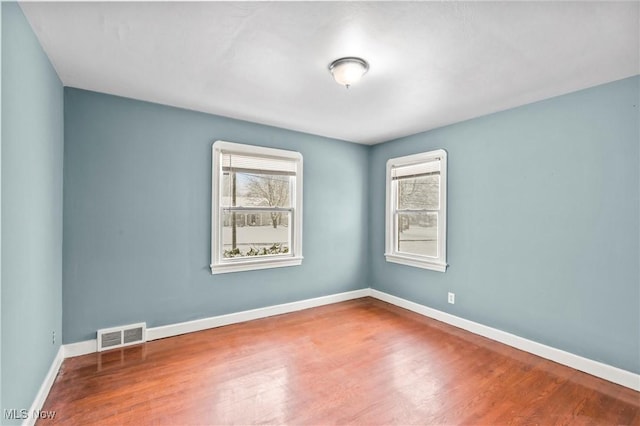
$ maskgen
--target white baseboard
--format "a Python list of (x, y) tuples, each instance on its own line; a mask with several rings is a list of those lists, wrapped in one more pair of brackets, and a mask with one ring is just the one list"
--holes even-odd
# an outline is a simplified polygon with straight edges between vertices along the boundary
[[(223, 315), (147, 329), (147, 341), (253, 320), (369, 296), (468, 331), (473, 333), (553, 361), (635, 390), (640, 392), (640, 375), (552, 347), (506, 332), (413, 302), (374, 289), (366, 288), (332, 295)], [(97, 341), (93, 339), (86, 341), (64, 345), (63, 356), (67, 358), (97, 352)], [(57, 373), (60, 361), (54, 372)]]
[(34, 426), (37, 419), (34, 415), (34, 412), (39, 412), (43, 406), (60, 368), (65, 357), (65, 353), (64, 346), (61, 345), (48, 371), (30, 408), (26, 419), (23, 420), (22, 425), (25, 426)]
[(258, 319), (302, 310), (359, 298), (362, 298), (370, 295), (370, 288), (357, 290), (288, 303), (261, 308), (185, 322), (158, 327), (148, 328), (146, 332), (147, 341), (159, 339), (202, 330)]
[(370, 296), (383, 301), (454, 326), (507, 345), (592, 375), (640, 392), (640, 375), (549, 346), (533, 341), (481, 324), (413, 302), (370, 288)]
[[(150, 341), (192, 332), (268, 317), (349, 300), (370, 296), (370, 288), (356, 290), (309, 299), (277, 305), (229, 314), (151, 328), (146, 329), (146, 341)], [(90, 340), (64, 345), (64, 357), (68, 358), (97, 352), (97, 342), (95, 338)]]
[(97, 352), (97, 339), (90, 339), (92, 340), (83, 341), (64, 345), (64, 354), (65, 358), (68, 358), (87, 354)]

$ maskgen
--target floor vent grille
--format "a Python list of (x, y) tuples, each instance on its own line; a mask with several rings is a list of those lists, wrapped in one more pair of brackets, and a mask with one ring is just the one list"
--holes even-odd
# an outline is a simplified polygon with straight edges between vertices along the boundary
[(146, 341), (146, 323), (140, 323), (98, 330), (97, 333), (98, 351), (122, 347), (142, 343)]

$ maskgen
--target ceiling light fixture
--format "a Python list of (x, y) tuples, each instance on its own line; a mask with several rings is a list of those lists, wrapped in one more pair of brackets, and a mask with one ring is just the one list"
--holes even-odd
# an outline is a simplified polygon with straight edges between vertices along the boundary
[(369, 70), (369, 64), (363, 59), (356, 57), (344, 57), (334, 61), (329, 65), (329, 69), (337, 83), (343, 85), (347, 88), (361, 79), (364, 74)]

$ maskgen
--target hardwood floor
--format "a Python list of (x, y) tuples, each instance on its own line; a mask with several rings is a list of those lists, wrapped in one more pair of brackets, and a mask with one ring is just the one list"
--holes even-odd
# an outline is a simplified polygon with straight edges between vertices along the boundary
[(506, 424), (627, 424), (640, 425), (640, 393), (370, 298), (351, 301), (151, 342), (135, 347), (66, 359), (42, 410), (56, 410), (55, 420), (42, 420), (37, 424), (136, 424), (292, 424), (309, 425), (354, 424), (368, 425), (379, 424), (472, 424), (483, 425)]

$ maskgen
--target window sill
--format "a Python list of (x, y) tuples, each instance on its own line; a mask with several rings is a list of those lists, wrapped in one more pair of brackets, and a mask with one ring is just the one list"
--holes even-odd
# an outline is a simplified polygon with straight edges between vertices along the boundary
[(264, 269), (283, 267), (296, 266), (302, 264), (303, 257), (286, 257), (288, 258), (274, 259), (265, 259), (246, 261), (237, 261), (215, 264), (210, 265), (212, 275), (213, 274), (217, 274)]
[(409, 266), (432, 270), (439, 272), (445, 272), (448, 265), (445, 263), (439, 262), (435, 260), (426, 260), (422, 258), (417, 258), (395, 254), (385, 254), (386, 261), (404, 265)]

